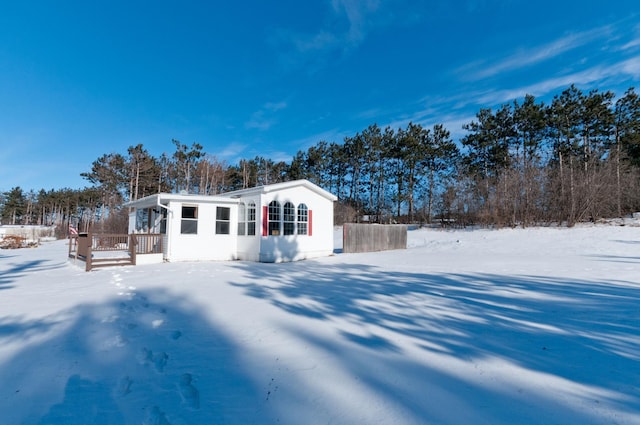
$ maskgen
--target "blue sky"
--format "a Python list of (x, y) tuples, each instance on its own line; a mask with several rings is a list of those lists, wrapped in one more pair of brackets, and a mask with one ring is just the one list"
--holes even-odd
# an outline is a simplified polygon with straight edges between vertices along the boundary
[(611, 90), (620, 95), (640, 80), (640, 8), (636, 1), (535, 1), (504, 0), (412, 1), (403, 0), (209, 1), (37, 1), (4, 3), (0, 9), (0, 192), (19, 186), (25, 189), (80, 188), (89, 184), (79, 176), (102, 154), (114, 152), (125, 154), (127, 147), (141, 143), (154, 155), (174, 152), (170, 139), (202, 144), (206, 152), (232, 164), (258, 155), (282, 161), (320, 141), (339, 142), (372, 124), (399, 128), (412, 121), (428, 127), (442, 122), (456, 139), (464, 135), (461, 125), (470, 122), (481, 107), (495, 107), (529, 93), (545, 101), (574, 83), (582, 90)]

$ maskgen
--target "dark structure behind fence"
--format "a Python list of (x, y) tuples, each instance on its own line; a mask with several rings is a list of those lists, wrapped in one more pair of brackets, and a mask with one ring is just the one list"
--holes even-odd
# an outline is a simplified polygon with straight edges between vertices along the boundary
[(357, 253), (388, 250), (399, 249), (406, 249), (407, 245), (407, 225), (401, 225), (360, 224), (351, 223), (345, 223), (343, 227), (343, 253)]

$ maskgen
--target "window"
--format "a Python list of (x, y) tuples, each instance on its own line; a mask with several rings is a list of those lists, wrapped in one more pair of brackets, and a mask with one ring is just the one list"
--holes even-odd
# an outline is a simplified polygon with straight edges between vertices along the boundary
[(268, 207), (268, 235), (276, 236), (280, 234), (280, 221), (281, 217), (280, 204), (276, 201), (272, 201)]
[(160, 211), (161, 218), (159, 232), (161, 234), (166, 234), (167, 220), (167, 209), (163, 208), (161, 208), (161, 213)]
[(183, 204), (181, 214), (181, 234), (197, 234), (197, 223), (198, 210), (197, 206), (184, 206)]
[(136, 211), (135, 228), (136, 232), (141, 233), (147, 233), (149, 229), (149, 209), (137, 209)]
[(286, 202), (284, 205), (283, 235), (293, 235), (295, 232), (295, 209), (294, 205), (290, 202)]
[(216, 234), (230, 234), (230, 208), (226, 207), (216, 207)]
[(299, 204), (297, 211), (297, 235), (308, 235), (308, 221), (309, 215), (307, 206), (304, 204)]
[(240, 235), (245, 235), (246, 224), (246, 208), (245, 204), (241, 202), (240, 204), (239, 202), (238, 215), (238, 223), (237, 234)]
[(255, 236), (256, 232), (256, 206), (254, 202), (253, 201), (248, 204), (247, 215), (247, 235)]

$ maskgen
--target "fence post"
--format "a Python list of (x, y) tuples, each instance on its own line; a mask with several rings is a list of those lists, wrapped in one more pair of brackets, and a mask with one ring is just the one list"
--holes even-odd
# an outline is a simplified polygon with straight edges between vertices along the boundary
[(92, 254), (93, 236), (91, 232), (87, 232), (87, 242), (86, 257), (85, 262), (86, 266), (85, 268), (87, 272), (91, 271), (92, 265)]

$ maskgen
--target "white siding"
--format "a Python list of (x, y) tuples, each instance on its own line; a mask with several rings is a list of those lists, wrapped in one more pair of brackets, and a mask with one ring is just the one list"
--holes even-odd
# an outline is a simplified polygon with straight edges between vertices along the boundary
[[(262, 205), (267, 206), (271, 201), (277, 200), (282, 208), (287, 201), (292, 202), (296, 208), (302, 203), (307, 206), (311, 216), (311, 235), (262, 236), (261, 240), (259, 261), (266, 262), (277, 262), (292, 261), (329, 255), (333, 254), (333, 202), (302, 186), (298, 186), (262, 195)], [(261, 230), (263, 217), (261, 211), (260, 224)]]
[[(293, 261), (333, 254), (333, 206), (334, 196), (307, 181), (295, 181), (233, 192), (216, 196), (162, 194), (154, 195), (131, 202), (128, 206), (135, 208), (149, 208), (163, 204), (168, 208), (164, 256), (167, 261), (208, 261), (241, 260), (271, 262)], [(305, 204), (308, 212), (308, 231), (306, 235), (263, 235), (264, 209), (273, 200), (279, 201), (281, 210), (286, 202), (291, 202), (295, 208), (295, 233), (297, 233), (297, 209), (300, 204)], [(238, 235), (238, 206), (240, 201), (247, 207), (252, 200), (256, 205), (255, 235)], [(182, 209), (183, 205), (198, 207), (197, 234), (181, 234)], [(229, 235), (216, 234), (216, 209), (219, 205), (230, 209)], [(129, 226), (135, 228), (135, 213), (131, 213)]]
[(261, 231), (262, 233), (261, 222), (261, 211), (260, 196), (249, 196), (240, 198), (240, 202), (244, 203), (248, 213), (248, 204), (253, 201), (256, 207), (255, 235), (243, 235), (237, 236), (237, 257), (239, 260), (252, 261), (259, 261), (260, 245)]
[[(171, 222), (167, 227), (167, 235), (169, 239), (168, 250), (166, 257), (168, 261), (220, 261), (237, 259), (237, 236), (234, 230), (237, 226), (237, 205), (233, 203), (208, 203), (172, 202), (168, 206), (172, 212), (167, 219)], [(197, 234), (181, 234), (181, 213), (183, 205), (198, 206)], [(230, 222), (230, 234), (226, 235), (216, 234), (216, 210), (218, 206), (229, 208), (231, 213)]]

